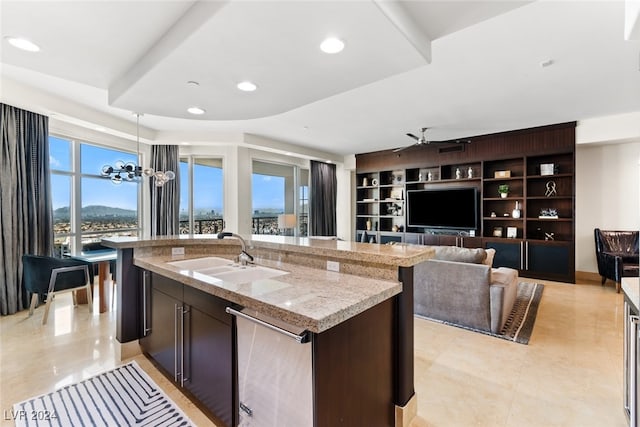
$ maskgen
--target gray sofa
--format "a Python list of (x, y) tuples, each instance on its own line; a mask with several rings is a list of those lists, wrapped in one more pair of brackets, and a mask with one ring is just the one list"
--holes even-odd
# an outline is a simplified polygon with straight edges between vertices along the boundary
[(422, 263), (414, 267), (414, 314), (425, 317), (449, 322), (494, 333), (499, 333), (507, 320), (516, 298), (518, 277), (517, 271), (509, 268), (491, 268), (491, 260), (487, 260), (487, 252), (483, 249), (471, 249), (441, 246), (436, 248), (436, 255), (434, 259)]

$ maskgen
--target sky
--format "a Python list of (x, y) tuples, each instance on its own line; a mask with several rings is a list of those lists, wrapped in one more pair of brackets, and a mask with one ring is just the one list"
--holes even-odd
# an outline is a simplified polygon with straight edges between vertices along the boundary
[[(109, 179), (98, 176), (104, 164), (114, 166), (118, 160), (137, 163), (135, 154), (125, 153), (115, 150), (85, 144), (81, 145), (81, 174), (95, 175), (91, 177), (85, 175), (82, 179), (82, 206), (103, 205), (135, 210), (137, 198), (137, 183), (125, 182), (115, 186)], [(194, 169), (194, 210), (215, 210), (218, 214), (223, 208), (223, 170), (219, 168), (195, 164)], [(254, 174), (252, 178), (253, 197), (252, 202), (253, 209), (284, 209), (284, 178)], [(70, 171), (72, 163), (70, 142), (50, 135), (50, 165), (52, 170)], [(53, 209), (69, 206), (71, 182), (70, 176), (52, 174)], [(181, 178), (180, 207), (187, 207), (188, 191), (187, 163), (181, 163), (180, 170)]]

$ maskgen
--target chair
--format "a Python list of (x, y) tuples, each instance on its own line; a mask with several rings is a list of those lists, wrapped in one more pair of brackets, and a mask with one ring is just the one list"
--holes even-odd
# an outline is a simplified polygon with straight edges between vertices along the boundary
[(46, 296), (47, 302), (42, 323), (46, 324), (50, 307), (57, 293), (73, 292), (73, 303), (77, 305), (75, 290), (86, 289), (90, 313), (93, 312), (91, 286), (89, 279), (89, 264), (82, 261), (56, 258), (47, 256), (23, 255), (22, 259), (23, 267), (23, 282), (25, 290), (32, 294), (29, 312), (30, 317), (39, 299), (44, 302)]
[(602, 230), (597, 227), (594, 231), (598, 271), (602, 278), (602, 285), (604, 285), (607, 278), (616, 282), (616, 289), (619, 294), (622, 277), (638, 277), (639, 271), (639, 231), (622, 231)]

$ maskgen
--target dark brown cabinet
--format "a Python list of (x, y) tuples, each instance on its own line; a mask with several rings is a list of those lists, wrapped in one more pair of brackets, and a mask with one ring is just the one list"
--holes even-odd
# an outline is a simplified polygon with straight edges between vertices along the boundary
[(146, 287), (149, 293), (145, 299), (147, 305), (143, 311), (147, 317), (143, 322), (147, 325), (146, 335), (140, 339), (141, 348), (158, 363), (167, 375), (179, 386), (187, 390), (218, 419), (228, 426), (234, 426), (236, 421), (234, 354), (233, 330), (232, 317), (225, 312), (226, 301), (159, 275), (146, 273)]

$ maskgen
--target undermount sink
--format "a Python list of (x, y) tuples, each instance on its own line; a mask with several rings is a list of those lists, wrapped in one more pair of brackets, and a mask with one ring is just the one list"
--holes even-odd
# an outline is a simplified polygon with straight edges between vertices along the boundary
[(275, 277), (287, 274), (287, 272), (266, 267), (250, 265), (251, 266), (240, 266), (230, 271), (208, 274), (212, 277), (228, 282), (236, 284), (254, 281), (255, 280), (269, 279)]
[(206, 268), (233, 265), (233, 261), (228, 259), (217, 257), (205, 257), (201, 258), (191, 259), (169, 262), (167, 264), (180, 268), (196, 271), (198, 271)]
[(202, 258), (192, 259), (168, 262), (168, 264), (178, 268), (189, 270), (225, 282), (236, 284), (271, 278), (287, 274), (288, 272), (261, 266), (253, 265), (245, 266), (235, 263), (231, 260), (217, 257), (204, 257)]

